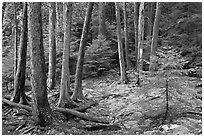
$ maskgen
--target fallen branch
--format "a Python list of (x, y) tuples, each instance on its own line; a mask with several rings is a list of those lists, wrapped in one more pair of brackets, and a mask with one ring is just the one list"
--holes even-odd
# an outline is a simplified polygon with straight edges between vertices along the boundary
[(65, 108), (63, 108), (55, 107), (54, 109), (60, 112), (73, 115), (81, 118), (85, 120), (86, 120), (99, 123), (108, 124), (109, 124), (109, 121), (105, 120), (106, 119), (96, 118), (92, 116), (89, 116), (80, 112), (73, 110)]
[[(53, 109), (62, 113), (70, 114), (83, 119), (89, 121), (100, 123), (107, 124), (109, 124), (109, 121), (105, 120), (106, 119), (96, 118), (92, 116), (89, 116), (83, 113), (79, 112), (75, 110), (64, 108), (56, 107), (54, 108)], [(12, 106), (25, 109), (28, 111), (32, 112), (32, 108), (31, 107), (16, 103), (13, 102), (6, 99), (2, 99), (3, 102), (11, 106)]]

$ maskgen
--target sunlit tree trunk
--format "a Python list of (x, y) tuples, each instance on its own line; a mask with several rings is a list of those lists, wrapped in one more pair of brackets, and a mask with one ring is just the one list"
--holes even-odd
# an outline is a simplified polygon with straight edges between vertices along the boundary
[(51, 91), (54, 88), (55, 84), (55, 80), (56, 64), (56, 43), (55, 34), (56, 18), (56, 5), (55, 7), (56, 3), (54, 2), (50, 2), (49, 5), (49, 64), (48, 81), (48, 87)]
[(128, 71), (130, 68), (131, 70), (131, 64), (128, 54), (129, 56), (128, 42), (128, 30), (127, 19), (127, 15), (126, 2), (124, 2), (123, 5), (124, 10), (123, 8), (124, 14), (124, 26), (125, 40), (125, 58), (127, 66)]
[(72, 99), (75, 100), (79, 99), (80, 100), (86, 100), (82, 92), (82, 79), (83, 65), (84, 59), (85, 49), (87, 42), (87, 37), (89, 30), (91, 18), (93, 7), (94, 3), (93, 2), (89, 2), (88, 5), (86, 12), (84, 24), (82, 32), (82, 36), (81, 37), (79, 50), (77, 64), (76, 72), (75, 77), (75, 83), (74, 92), (72, 96)]
[(117, 28), (117, 32), (118, 46), (119, 62), (120, 63), (121, 83), (127, 83), (128, 81), (126, 74), (125, 66), (124, 55), (122, 44), (122, 40), (121, 29), (120, 14), (120, 10), (119, 3), (117, 2), (115, 3), (116, 13)]
[(19, 55), (17, 69), (15, 77), (14, 88), (14, 93), (12, 99), (11, 99), (13, 102), (27, 104), (27, 98), (24, 92), (25, 88), (25, 81), (26, 67), (26, 63), (27, 45), (27, 35), (28, 29), (27, 12), (27, 3), (24, 3), (23, 16), (23, 23), (21, 31), (20, 44), (19, 51)]
[(154, 71), (156, 68), (156, 63), (152, 57), (155, 56), (155, 52), (157, 47), (158, 40), (159, 26), (160, 19), (161, 13), (161, 5), (162, 7), (161, 3), (157, 2), (156, 8), (155, 21), (154, 19), (153, 33), (151, 47), (150, 61), (151, 63), (150, 62), (150, 66), (149, 70), (152, 71)]
[(138, 51), (137, 66), (137, 72), (138, 76), (137, 81), (138, 86), (140, 83), (139, 75), (140, 71), (144, 70), (143, 69), (143, 59), (142, 61), (143, 48), (144, 32), (144, 2), (141, 2), (139, 8), (139, 13), (138, 28)]
[(43, 43), (42, 24), (41, 7), (41, 3), (37, 2), (31, 2), (30, 4), (29, 2), (28, 22), (28, 35), (30, 47), (31, 63), (31, 75), (32, 73), (31, 79), (31, 83), (33, 95), (33, 114), (35, 123), (39, 125), (44, 126), (51, 124), (52, 120), (52, 115), (50, 107), (48, 102), (47, 93), (46, 74), (45, 63), (44, 50)]
[(134, 22), (135, 36), (135, 48), (136, 60), (135, 64), (137, 64), (135, 66), (137, 71), (138, 65), (138, 26), (139, 12), (139, 2), (134, 2)]
[(71, 100), (69, 93), (70, 91), (70, 75), (69, 64), (70, 50), (71, 34), (71, 30), (72, 12), (72, 3), (66, 3), (65, 1), (64, 6), (64, 15), (63, 19), (64, 25), (64, 42), (63, 55), (61, 79), (60, 90), (60, 95), (58, 103), (58, 106), (63, 107), (67, 104), (72, 105), (75, 103)]

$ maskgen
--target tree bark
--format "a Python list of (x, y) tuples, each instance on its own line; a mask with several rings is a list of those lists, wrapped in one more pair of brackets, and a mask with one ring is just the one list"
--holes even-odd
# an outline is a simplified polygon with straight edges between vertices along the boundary
[(41, 7), (41, 3), (39, 2), (30, 2), (29, 4), (28, 25), (28, 29), (31, 58), (31, 75), (32, 73), (31, 79), (31, 83), (33, 95), (33, 114), (35, 122), (37, 125), (44, 126), (51, 124), (52, 119), (51, 115), (51, 110), (48, 102), (47, 93), (46, 75), (45, 68), (45, 63), (44, 50), (43, 43), (42, 24)]
[(137, 80), (137, 84), (140, 85), (140, 80), (139, 75), (140, 77), (140, 70), (143, 70), (143, 62), (142, 60), (143, 48), (144, 32), (144, 2), (141, 2), (139, 8), (139, 13), (138, 28), (138, 49), (137, 64), (137, 76), (138, 74)]
[(57, 80), (55, 80), (56, 64), (56, 41), (55, 37), (56, 15), (56, 5), (55, 7), (56, 3), (54, 2), (50, 2), (49, 5), (49, 64), (48, 81), (48, 87), (51, 91), (55, 86), (55, 81)]
[(79, 99), (84, 100), (85, 100), (85, 98), (82, 92), (82, 77), (83, 65), (84, 59), (85, 49), (87, 42), (87, 37), (89, 30), (90, 23), (91, 19), (92, 12), (94, 3), (93, 2), (89, 2), (88, 5), (86, 13), (85, 18), (82, 34), (80, 42), (80, 44), (78, 56), (76, 72), (75, 77), (75, 83), (74, 92), (72, 96), (72, 99), (75, 100)]
[(60, 95), (58, 103), (58, 106), (63, 107), (67, 104), (73, 105), (74, 104), (75, 104), (71, 99), (69, 94), (70, 90), (70, 76), (69, 63), (70, 51), (71, 33), (71, 29), (72, 11), (72, 3), (66, 3), (65, 1), (64, 6), (64, 18), (63, 16), (64, 22), (64, 40), (63, 57), (61, 78), (60, 91)]
[(127, 66), (127, 70), (131, 69), (131, 65), (130, 60), (128, 54), (129, 56), (128, 42), (128, 29), (127, 25), (128, 27), (127, 22), (127, 13), (126, 6), (126, 2), (123, 3), (124, 10), (123, 8), (124, 14), (124, 26), (125, 40), (125, 58)]
[(14, 1), (14, 29), (13, 27), (14, 31), (14, 77), (16, 74), (18, 62), (18, 42), (17, 39), (18, 41), (18, 36), (17, 32), (18, 28), (17, 13), (17, 5)]
[(155, 56), (155, 52), (157, 47), (158, 40), (159, 26), (160, 19), (161, 13), (161, 7), (162, 7), (161, 3), (157, 2), (156, 11), (154, 23), (153, 29), (153, 33), (151, 47), (150, 61), (150, 65), (149, 68), (150, 66), (149, 70), (152, 71), (154, 71), (156, 68), (156, 63), (153, 58)]
[(125, 66), (124, 55), (122, 43), (121, 27), (120, 16), (120, 10), (119, 3), (117, 2), (115, 3), (116, 13), (117, 29), (117, 33), (118, 45), (119, 61), (120, 65), (121, 81), (121, 83), (127, 83), (128, 81), (126, 74)]
[(25, 82), (26, 66), (27, 42), (28, 38), (27, 37), (28, 27), (27, 10), (27, 4), (25, 1), (24, 5), (23, 14), (23, 23), (21, 31), (20, 43), (19, 52), (19, 57), (18, 61), (17, 70), (14, 81), (14, 93), (12, 99), (11, 99), (13, 102), (27, 104), (27, 102), (28, 98), (26, 96), (24, 92), (25, 88)]
[(134, 21), (135, 35), (135, 52), (136, 56), (135, 54), (136, 59), (135, 62), (136, 60), (135, 65), (136, 63), (135, 67), (137, 71), (138, 65), (138, 26), (139, 12), (139, 2), (134, 2)]

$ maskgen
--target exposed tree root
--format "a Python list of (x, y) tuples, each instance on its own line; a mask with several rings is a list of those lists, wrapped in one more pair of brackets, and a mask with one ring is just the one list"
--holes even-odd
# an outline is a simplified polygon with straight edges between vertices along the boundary
[(89, 116), (80, 112), (74, 110), (63, 108), (55, 107), (54, 109), (60, 112), (73, 115), (81, 118), (85, 120), (86, 120), (99, 123), (108, 124), (109, 124), (109, 121), (101, 118), (96, 118), (92, 116)]
[(76, 108), (74, 109), (75, 111), (84, 112), (89, 108), (98, 104), (98, 103), (94, 101), (90, 101), (89, 103), (81, 107)]
[(32, 112), (32, 108), (28, 106), (17, 103), (13, 102), (3, 98), (2, 101), (7, 104), (11, 106), (12, 106), (25, 109), (28, 111)]
[[(81, 118), (85, 120), (99, 123), (108, 124), (109, 124), (109, 121), (101, 118), (96, 118), (92, 116), (89, 116), (80, 112), (77, 112), (80, 111), (85, 111), (83, 110), (87, 109), (88, 106), (80, 108), (78, 108), (76, 112), (76, 110), (69, 109), (65, 108), (56, 107), (53, 109), (62, 113), (73, 115), (77, 117)], [(2, 99), (3, 102), (11, 106), (12, 106), (25, 109), (29, 111), (30, 112), (32, 112), (32, 108), (31, 107), (16, 103), (13, 102), (6, 99)], [(90, 105), (93, 105), (94, 103), (92, 104), (91, 102)]]

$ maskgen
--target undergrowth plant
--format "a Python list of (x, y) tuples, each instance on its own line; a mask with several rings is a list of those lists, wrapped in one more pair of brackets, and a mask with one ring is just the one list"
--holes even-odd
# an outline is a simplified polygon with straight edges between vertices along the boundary
[[(176, 92), (182, 97), (182, 94), (180, 90), (176, 90), (181, 88), (178, 82), (179, 78), (179, 76), (183, 75), (187, 71), (183, 69), (183, 67), (187, 62), (180, 54), (180, 52), (170, 47), (163, 47), (163, 48), (159, 50), (156, 52), (156, 56), (153, 57), (154, 61), (157, 62), (158, 70), (158, 71), (152, 73), (156, 73), (156, 77), (161, 80), (162, 78), (165, 82), (165, 90), (163, 93), (165, 96), (165, 109), (166, 109), (164, 117), (163, 122), (167, 119), (169, 111), (169, 103), (171, 97), (172, 99), (171, 95), (175, 95), (175, 91)], [(170, 83), (171, 81), (171, 85)], [(173, 88), (174, 87), (176, 88)]]

